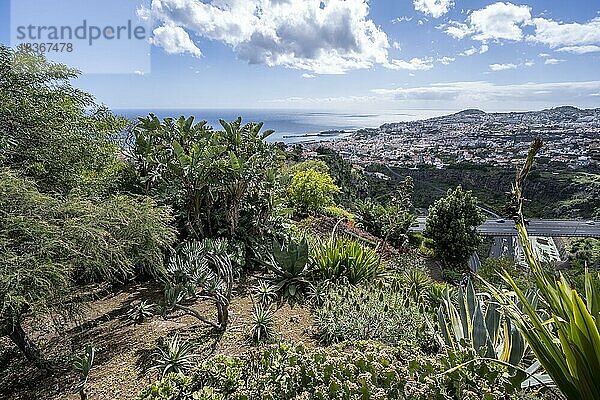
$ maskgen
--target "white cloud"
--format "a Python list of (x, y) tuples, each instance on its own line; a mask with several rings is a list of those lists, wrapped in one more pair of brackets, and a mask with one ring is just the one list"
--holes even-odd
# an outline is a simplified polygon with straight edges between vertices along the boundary
[(600, 80), (591, 81), (558, 82), (509, 84), (505, 85), (484, 81), (466, 81), (438, 83), (421, 86), (395, 87), (373, 89), (367, 94), (350, 96), (314, 98), (308, 97), (295, 97), (261, 101), (265, 103), (274, 103), (278, 105), (310, 108), (313, 105), (321, 105), (337, 109), (350, 109), (363, 110), (366, 103), (382, 109), (393, 109), (399, 107), (459, 109), (477, 108), (493, 111), (509, 111), (538, 109), (569, 104), (581, 107), (598, 107), (600, 99)]
[(450, 21), (449, 25), (446, 27), (445, 32), (449, 35), (457, 39), (461, 39), (473, 33), (472, 29), (466, 24), (455, 21)]
[(545, 44), (552, 48), (568, 46), (578, 46), (600, 44), (600, 17), (592, 19), (590, 22), (584, 24), (576, 23), (560, 23), (555, 21), (542, 18), (534, 18), (531, 23), (535, 26), (535, 33), (527, 39), (535, 42)]
[(437, 18), (445, 14), (454, 6), (454, 2), (451, 0), (413, 0), (413, 3), (416, 10), (432, 16), (432, 17)]
[(498, 2), (479, 10), (473, 11), (469, 17), (470, 26), (474, 34), (472, 37), (476, 40), (493, 40), (500, 39), (513, 40), (517, 41), (523, 39), (523, 34), (520, 25), (531, 20), (531, 7), (509, 3)]
[(456, 58), (448, 57), (445, 56), (437, 60), (439, 62), (444, 65), (448, 65), (456, 60)]
[(559, 64), (566, 61), (567, 60), (551, 58), (547, 58), (544, 63), (546, 65), (554, 65)]
[[(586, 23), (563, 23), (540, 17), (532, 18), (530, 6), (524, 5), (518, 5), (508, 2), (496, 2), (478, 10), (471, 12), (465, 22), (451, 21), (441, 27), (447, 34), (457, 39), (462, 39), (466, 37), (483, 42), (491, 40), (495, 41), (502, 40), (521, 41), (526, 40), (530, 42), (543, 44), (551, 48), (559, 48), (559, 51), (582, 54), (600, 51), (600, 17), (597, 17)], [(533, 28), (533, 34), (525, 35), (524, 28), (529, 26)]]
[[(390, 46), (386, 33), (369, 18), (368, 0), (328, 0), (322, 8), (319, 1), (293, 0), (212, 0), (208, 2), (197, 0), (152, 0), (151, 10), (141, 10), (140, 14), (150, 14), (155, 21), (183, 28), (203, 38), (220, 41), (232, 47), (238, 58), (253, 64), (264, 64), (270, 66), (284, 66), (321, 74), (339, 74), (353, 69), (370, 68), (376, 65), (389, 65), (388, 50)], [(162, 42), (155, 37), (157, 43)]]
[(460, 53), (460, 55), (465, 56), (471, 56), (479, 52), (477, 50), (475, 47), (471, 47), (471, 48), (465, 50), (464, 52)]
[(531, 60), (526, 61), (524, 64), (526, 67), (531, 67), (535, 65), (535, 62)]
[(170, 24), (166, 24), (153, 30), (153, 36), (151, 39), (151, 43), (159, 47), (161, 47), (169, 54), (180, 54), (189, 53), (196, 57), (200, 57), (202, 54), (200, 50), (193, 42), (186, 31), (181, 27)]
[(413, 18), (411, 17), (402, 16), (397, 18), (393, 20), (392, 19), (392, 23), (396, 24), (397, 23), (408, 22), (412, 21)]
[(394, 41), (392, 45), (393, 48), (399, 50), (401, 49), (401, 46), (399, 42), (395, 41)]
[(538, 56), (542, 58), (546, 58), (550, 57), (550, 55), (546, 53), (539, 53)]
[(594, 45), (584, 45), (580, 46), (568, 46), (557, 49), (556, 51), (562, 52), (566, 52), (576, 54), (584, 54), (596, 52), (600, 52), (600, 46)]
[(485, 43), (481, 45), (479, 49), (476, 48), (472, 46), (471, 48), (465, 50), (461, 53), (458, 55), (465, 56), (471, 56), (478, 53), (481, 54), (485, 53), (489, 50), (489, 46)]
[(310, 79), (315, 78), (315, 75), (306, 73), (302, 74), (302, 77), (306, 79)]
[(512, 63), (502, 64), (496, 63), (494, 64), (490, 64), (489, 66), (492, 71), (502, 71), (506, 70), (515, 69), (517, 68), (517, 65)]
[(423, 70), (429, 70), (433, 68), (433, 64), (431, 59), (412, 58), (412, 59), (408, 61), (395, 59), (391, 60), (389, 64), (386, 65), (387, 68), (397, 70), (408, 70), (412, 71)]
[(600, 81), (532, 83), (502, 85), (484, 81), (469, 81), (467, 82), (456, 82), (432, 84), (427, 86), (407, 88), (381, 89), (373, 89), (372, 93), (388, 99), (415, 101), (437, 101), (441, 100), (462, 106), (470, 106), (486, 104), (513, 104), (518, 101), (527, 106), (530, 102), (538, 102), (545, 103), (558, 101), (563, 104), (578, 102), (585, 98), (589, 99), (592, 94), (600, 92)]

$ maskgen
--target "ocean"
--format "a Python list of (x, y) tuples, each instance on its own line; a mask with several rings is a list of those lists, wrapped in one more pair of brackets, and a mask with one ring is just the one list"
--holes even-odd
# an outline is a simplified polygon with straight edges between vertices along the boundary
[(363, 128), (377, 128), (385, 123), (415, 120), (444, 115), (456, 112), (456, 110), (423, 110), (385, 111), (374, 113), (352, 113), (306, 110), (274, 110), (240, 109), (236, 110), (226, 109), (113, 109), (115, 113), (134, 120), (141, 116), (146, 116), (151, 112), (161, 119), (168, 117), (193, 116), (199, 121), (205, 120), (216, 129), (220, 129), (219, 118), (230, 122), (241, 116), (244, 122), (264, 122), (264, 129), (272, 129), (276, 132), (269, 137), (268, 141), (274, 141), (290, 143), (320, 140), (332, 140), (344, 133), (317, 135), (323, 132), (332, 131), (353, 131)]

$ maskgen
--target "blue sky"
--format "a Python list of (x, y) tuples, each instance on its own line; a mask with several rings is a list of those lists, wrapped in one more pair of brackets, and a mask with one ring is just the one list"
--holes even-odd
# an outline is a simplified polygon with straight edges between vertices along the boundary
[[(88, 71), (96, 69), (120, 73), (84, 73), (76, 84), (94, 94), (99, 101), (116, 108), (299, 108), (374, 112), (378, 110), (481, 108), (488, 111), (535, 109), (566, 104), (588, 107), (600, 107), (600, 1), (554, 1), (532, 0), (513, 2), (443, 0), (158, 0), (149, 1), (119, 0), (119, 5), (112, 0), (46, 0), (44, 4), (56, 4), (55, 13), (37, 11), (36, 6), (27, 6), (27, 17), (13, 5), (12, 25), (10, 1), (0, 0), (0, 43), (10, 43), (15, 34), (15, 18), (37, 24), (74, 24), (83, 17), (101, 26), (120, 24), (130, 18), (147, 27), (148, 39), (144, 42), (99, 41), (86, 53), (74, 52), (68, 62)], [(146, 55), (152, 68), (144, 68)]]

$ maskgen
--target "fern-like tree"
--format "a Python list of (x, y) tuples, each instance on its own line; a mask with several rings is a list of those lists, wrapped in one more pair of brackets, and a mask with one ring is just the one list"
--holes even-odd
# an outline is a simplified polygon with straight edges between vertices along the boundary
[(8, 167), (34, 179), (42, 192), (67, 193), (76, 188), (88, 192), (93, 190), (102, 194), (118, 186), (119, 178), (126, 165), (120, 160), (118, 135), (129, 123), (126, 119), (115, 116), (106, 108), (96, 104), (92, 96), (74, 87), (71, 82), (80, 72), (64, 65), (49, 62), (42, 56), (24, 48), (13, 50), (0, 44), (0, 165)]
[(81, 301), (76, 294), (77, 283), (99, 281), (122, 281), (143, 273), (164, 276), (163, 253), (175, 239), (175, 233), (170, 226), (171, 216), (168, 210), (159, 208), (149, 199), (122, 196), (99, 202), (73, 196), (64, 199), (39, 192), (34, 182), (5, 169), (0, 169), (0, 274), (0, 335), (9, 337), (30, 361), (44, 368), (49, 367), (37, 347), (29, 338), (23, 326), (25, 318), (39, 318), (50, 315), (73, 318), (81, 308)]
[(429, 209), (424, 236), (433, 240), (434, 248), (437, 256), (450, 267), (466, 271), (469, 258), (481, 242), (481, 238), (476, 228), (484, 222), (484, 218), (477, 206), (477, 201), (470, 191), (464, 191), (460, 185), (456, 189), (448, 191), (447, 196), (436, 201)]

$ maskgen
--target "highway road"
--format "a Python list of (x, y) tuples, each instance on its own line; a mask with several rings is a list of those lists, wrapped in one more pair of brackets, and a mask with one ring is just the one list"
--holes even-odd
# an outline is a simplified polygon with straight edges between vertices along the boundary
[[(528, 226), (528, 232), (530, 236), (555, 237), (591, 237), (600, 238), (600, 221), (551, 220), (531, 220)], [(478, 231), (484, 236), (491, 236), (495, 237), (502, 236), (516, 236), (516, 230), (514, 222), (508, 219), (488, 219), (484, 224), (478, 227)], [(425, 217), (417, 219), (411, 230), (415, 232), (423, 232), (425, 228)]]

